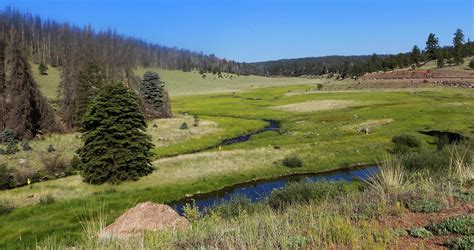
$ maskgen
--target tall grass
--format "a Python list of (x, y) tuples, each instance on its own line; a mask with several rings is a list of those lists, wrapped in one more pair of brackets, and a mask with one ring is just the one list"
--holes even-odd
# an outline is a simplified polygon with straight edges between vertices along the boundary
[(449, 147), (450, 156), (447, 175), (452, 179), (460, 180), (461, 185), (466, 181), (474, 179), (474, 163), (472, 158), (471, 158), (469, 145), (462, 147)]
[(410, 183), (407, 177), (406, 171), (402, 163), (399, 159), (395, 157), (385, 156), (384, 160), (382, 164), (380, 164), (379, 172), (375, 175), (369, 178), (366, 182), (370, 189), (372, 189), (375, 193), (379, 194), (383, 202), (387, 202), (392, 195), (398, 194), (408, 189)]

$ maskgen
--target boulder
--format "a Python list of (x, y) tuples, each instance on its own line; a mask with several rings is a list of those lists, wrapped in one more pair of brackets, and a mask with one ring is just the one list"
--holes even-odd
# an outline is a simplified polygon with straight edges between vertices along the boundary
[(105, 228), (99, 233), (99, 239), (109, 239), (114, 238), (125, 239), (131, 237), (139, 236), (143, 235), (145, 231), (170, 230), (185, 229), (189, 227), (189, 223), (185, 218), (181, 216), (169, 206), (161, 204), (157, 204), (152, 202), (143, 202), (145, 203), (140, 203), (127, 211), (119, 217), (116, 221)]

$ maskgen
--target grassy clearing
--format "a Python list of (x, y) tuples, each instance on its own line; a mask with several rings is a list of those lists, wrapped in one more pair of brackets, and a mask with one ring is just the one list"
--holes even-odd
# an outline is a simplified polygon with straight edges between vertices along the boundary
[[(356, 163), (370, 163), (381, 161), (380, 157), (392, 148), (391, 138), (395, 135), (422, 130), (449, 130), (469, 136), (474, 135), (474, 91), (464, 89), (424, 89), (404, 91), (366, 92), (339, 92), (320, 94), (285, 95), (291, 92), (304, 92), (311, 85), (264, 88), (235, 93), (209, 94), (190, 96), (177, 96), (172, 99), (173, 110), (177, 113), (197, 114), (200, 118), (218, 126), (210, 125), (204, 129), (213, 132), (200, 134), (185, 141), (157, 149), (159, 157), (190, 152), (213, 145), (223, 137), (236, 135), (266, 126), (262, 119), (279, 120), (281, 127), (280, 132), (270, 131), (255, 136), (246, 142), (227, 146), (207, 152), (163, 159), (154, 162), (157, 169), (153, 174), (136, 182), (129, 182), (116, 186), (107, 185), (93, 186), (82, 183), (78, 175), (48, 182), (35, 184), (32, 189), (24, 188), (0, 192), (0, 200), (9, 200), (20, 207), (0, 219), (0, 244), (12, 243), (21, 236), (22, 241), (13, 244), (31, 244), (52, 235), (58, 239), (62, 238), (66, 244), (74, 244), (81, 236), (81, 228), (74, 214), (81, 210), (91, 210), (86, 205), (86, 201), (95, 205), (106, 202), (108, 206), (106, 213), (109, 223), (125, 210), (138, 202), (150, 200), (161, 203), (181, 198), (187, 194), (210, 191), (240, 182), (295, 173), (324, 171)], [(324, 111), (300, 113), (277, 110), (271, 107), (323, 100), (351, 100), (365, 105)], [(346, 130), (347, 126), (358, 126), (387, 119), (394, 119), (389, 123), (374, 127), (368, 135), (354, 130)], [(304, 166), (297, 168), (284, 167), (281, 161), (286, 155), (296, 155), (302, 160)], [(435, 139), (424, 135), (416, 134), (422, 142), (421, 150), (436, 149)], [(49, 193), (56, 198), (56, 202), (48, 205), (36, 205), (40, 197)], [(466, 104), (462, 108), (445, 104), (459, 102)], [(176, 139), (187, 134), (179, 130)], [(176, 126), (180, 122), (172, 121)]]
[(34, 78), (43, 94), (49, 99), (52, 100), (56, 100), (58, 96), (58, 88), (60, 80), (60, 72), (58, 68), (53, 67), (50, 65), (48, 65), (47, 75), (43, 75), (39, 74), (38, 68), (38, 64), (34, 64), (32, 63), (31, 65)]
[(232, 92), (257, 88), (276, 86), (312, 84), (316, 84), (322, 81), (317, 79), (299, 78), (275, 77), (275, 78), (256, 76), (246, 76), (223, 73), (223, 78), (220, 78), (216, 75), (209, 73), (205, 73), (205, 79), (198, 71), (186, 72), (175, 70), (167, 70), (155, 68), (138, 68), (135, 72), (137, 76), (142, 76), (146, 70), (157, 72), (166, 84), (171, 96), (184, 95), (191, 95), (209, 93)]

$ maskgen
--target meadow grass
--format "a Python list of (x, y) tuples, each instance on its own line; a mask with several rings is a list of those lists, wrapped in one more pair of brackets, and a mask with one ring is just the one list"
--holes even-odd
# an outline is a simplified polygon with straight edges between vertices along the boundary
[[(296, 173), (316, 172), (335, 169), (357, 163), (376, 163), (392, 147), (391, 138), (396, 135), (408, 132), (415, 133), (420, 130), (448, 130), (472, 136), (474, 120), (474, 94), (473, 90), (440, 88), (377, 92), (342, 92), (305, 94), (304, 90), (312, 87), (310, 85), (263, 88), (233, 93), (209, 94), (190, 96), (175, 96), (172, 100), (174, 113), (188, 113), (218, 125), (204, 128), (213, 132), (200, 134), (183, 142), (156, 149), (159, 160), (154, 162), (157, 169), (153, 174), (135, 182), (128, 182), (115, 186), (110, 185), (92, 186), (81, 182), (80, 176), (76, 176), (35, 184), (31, 191), (28, 187), (0, 192), (0, 200), (8, 200), (20, 207), (0, 218), (0, 244), (30, 245), (51, 235), (64, 239), (65, 244), (74, 244), (81, 236), (81, 227), (74, 215), (79, 210), (85, 210), (85, 200), (95, 204), (107, 203), (107, 223), (138, 202), (150, 200), (161, 203), (179, 199), (187, 194), (210, 191), (241, 182)], [(269, 131), (254, 136), (248, 141), (200, 153), (162, 159), (167, 155), (182, 154), (211, 146), (226, 136), (232, 136), (262, 128), (266, 124), (262, 119), (278, 120), (281, 127), (279, 131)], [(303, 113), (287, 112), (271, 108), (277, 106), (323, 100), (352, 100), (366, 105)], [(348, 130), (347, 126), (356, 126), (390, 118), (390, 123), (374, 127), (368, 135), (354, 130)], [(295, 153), (303, 162), (303, 166), (299, 168), (284, 167), (280, 160)], [(423, 149), (435, 149), (436, 145), (434, 138), (419, 134)], [(57, 202), (42, 206), (37, 205), (38, 198), (46, 194), (52, 194)], [(451, 103), (464, 103), (462, 109)], [(294, 92), (302, 92), (298, 95), (286, 95)], [(184, 135), (180, 130), (177, 139)], [(22, 241), (16, 242), (20, 236)], [(172, 121), (176, 125), (180, 122)]]
[(38, 64), (31, 63), (32, 70), (34, 79), (35, 79), (41, 91), (48, 99), (52, 100), (56, 100), (58, 96), (58, 88), (60, 80), (60, 72), (58, 68), (57, 67), (53, 67), (50, 65), (48, 65), (47, 75), (41, 75), (39, 72), (38, 68)]

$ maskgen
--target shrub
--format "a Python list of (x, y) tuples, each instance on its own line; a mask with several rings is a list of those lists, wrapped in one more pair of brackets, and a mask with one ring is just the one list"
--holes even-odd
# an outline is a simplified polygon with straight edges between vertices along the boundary
[(0, 190), (5, 189), (13, 188), (15, 185), (15, 184), (14, 178), (10, 170), (7, 165), (3, 163), (4, 164), (0, 164)]
[(455, 233), (459, 234), (468, 235), (472, 234), (474, 229), (474, 214), (464, 216), (456, 217), (446, 219), (438, 223), (430, 222), (426, 228), (432, 232), (437, 235), (447, 235), (450, 233)]
[(55, 202), (55, 199), (53, 195), (50, 194), (46, 194), (48, 195), (41, 196), (39, 200), (40, 204), (42, 205), (46, 205), (51, 204)]
[(48, 68), (46, 64), (42, 63), (41, 62), (38, 66), (38, 70), (41, 75), (45, 75), (49, 74), (47, 72)]
[(292, 168), (296, 168), (301, 167), (303, 166), (303, 162), (298, 156), (294, 155), (290, 155), (285, 157), (282, 162), (284, 166)]
[(0, 202), (0, 216), (3, 215), (5, 215), (9, 213), (15, 209), (14, 205), (12, 205), (9, 201), (3, 200), (1, 201)]
[(430, 213), (439, 212), (442, 208), (442, 204), (438, 201), (433, 201), (424, 199), (422, 200), (416, 200), (409, 202), (406, 204), (408, 209), (413, 212), (418, 213)]
[(16, 142), (15, 141), (12, 141), (8, 142), (6, 149), (5, 148), (4, 154), (10, 155), (19, 152), (19, 150)]
[(41, 159), (43, 166), (44, 171), (48, 174), (54, 174), (63, 173), (66, 168), (66, 163), (59, 154), (55, 154), (52, 156), (42, 156)]
[(319, 83), (317, 85), (317, 90), (322, 90), (324, 86), (323, 84)]
[(414, 148), (419, 148), (421, 145), (421, 141), (417, 138), (415, 136), (406, 134), (401, 134), (403, 135), (397, 135), (392, 138), (392, 142), (395, 143), (394, 152), (397, 153), (404, 153), (409, 151)]
[(218, 214), (223, 218), (228, 218), (235, 217), (239, 215), (243, 212), (250, 213), (255, 211), (257, 207), (249, 198), (239, 195), (234, 196), (228, 201), (224, 203), (211, 207), (206, 210), (206, 213), (214, 214)]
[(470, 203), (474, 202), (474, 191), (468, 191), (466, 192), (458, 192), (454, 194), (455, 197), (461, 201), (466, 203)]
[(23, 167), (19, 167), (15, 168), (12, 172), (13, 178), (14, 176), (15, 183), (20, 184), (26, 184), (28, 179), (33, 180), (36, 175), (37, 177), (37, 171), (34, 169), (30, 167), (25, 166)]
[(1, 132), (0, 135), (0, 142), (6, 144), (12, 142), (16, 142), (16, 139), (15, 134), (13, 130), (9, 128), (7, 128)]
[(420, 228), (414, 228), (409, 230), (409, 234), (413, 237), (414, 237), (425, 239), (430, 238), (434, 235), (431, 232), (426, 229), (422, 227)]
[(188, 129), (188, 126), (186, 122), (183, 122), (180, 126), (179, 128), (182, 130), (184, 130)]
[(28, 141), (25, 140), (21, 142), (21, 146), (23, 151), (30, 151), (32, 150), (31, 146), (30, 146)]
[(71, 168), (75, 170), (79, 170), (81, 162), (80, 158), (76, 155), (74, 155), (72, 159), (71, 159), (69, 164)]
[(266, 201), (271, 208), (276, 209), (281, 209), (285, 208), (290, 205), (294, 204), (307, 203), (310, 201), (318, 201), (327, 198), (333, 198), (340, 195), (345, 194), (349, 192), (353, 189), (354, 184), (343, 182), (327, 182), (329, 181), (313, 182), (315, 183), (302, 181), (301, 182), (289, 183), (285, 188), (281, 189), (274, 190), (269, 196)]
[(429, 151), (413, 152), (402, 155), (400, 158), (402, 162), (406, 169), (411, 171), (428, 170), (433, 173), (439, 173), (445, 170), (449, 163), (449, 154), (443, 150), (444, 151)]
[(469, 67), (472, 69), (474, 69), (474, 59), (472, 59), (469, 64)]
[(51, 153), (52, 152), (56, 151), (56, 150), (52, 144), (49, 144), (47, 150), (47, 152)]
[(458, 238), (449, 240), (444, 243), (444, 245), (450, 249), (461, 250), (465, 250), (474, 249), (474, 236), (465, 236)]
[(196, 127), (198, 126), (200, 122), (200, 118), (196, 115), (193, 115), (193, 126)]
[(183, 208), (184, 213), (184, 217), (190, 221), (191, 222), (199, 220), (201, 217), (201, 213), (195, 203), (195, 201), (192, 202), (194, 203), (186, 203)]

